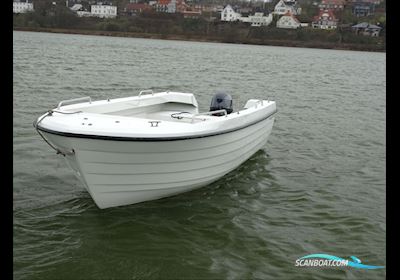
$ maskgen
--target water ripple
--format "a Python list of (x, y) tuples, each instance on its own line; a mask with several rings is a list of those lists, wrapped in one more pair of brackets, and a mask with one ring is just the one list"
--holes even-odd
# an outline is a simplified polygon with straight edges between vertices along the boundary
[[(13, 32), (13, 108), (14, 177), (13, 196), (14, 222), (14, 279), (320, 279), (354, 279), (385, 278), (385, 269), (369, 272), (350, 269), (331, 269), (295, 268), (295, 260), (303, 255), (322, 252), (343, 257), (355, 255), (366, 263), (386, 265), (385, 155), (386, 148), (385, 113), (386, 91), (385, 54), (360, 52), (188, 42), (24, 32)], [(210, 185), (191, 192), (155, 201), (101, 210), (96, 207), (91, 198), (66, 165), (39, 137), (32, 126), (33, 120), (63, 99), (90, 95), (94, 99), (116, 98), (134, 95), (144, 89), (195, 92), (201, 110), (207, 110), (214, 90), (223, 89), (232, 94), (236, 111), (249, 99), (274, 97), (279, 110), (272, 133), (266, 146), (237, 169)]]

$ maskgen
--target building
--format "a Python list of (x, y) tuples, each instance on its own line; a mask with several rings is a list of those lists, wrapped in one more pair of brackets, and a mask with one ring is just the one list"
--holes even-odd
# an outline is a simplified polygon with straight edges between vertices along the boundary
[(349, 4), (354, 3), (358, 3), (362, 2), (367, 3), (371, 3), (377, 5), (378, 5), (384, 1), (382, 0), (347, 0), (347, 1)]
[(221, 13), (221, 21), (238, 21), (241, 16), (241, 14), (236, 12), (230, 5), (227, 5), (223, 10)]
[(301, 25), (300, 21), (293, 15), (289, 12), (287, 12), (287, 13), (280, 17), (276, 24), (277, 28), (296, 29), (300, 27)]
[(367, 36), (378, 37), (380, 32), (382, 28), (379, 26), (367, 23), (368, 22), (363, 22), (352, 26), (352, 30), (357, 34), (361, 34)]
[(155, 11), (158, 12), (168, 12), (168, 5), (170, 4), (171, 0), (158, 0), (154, 6)]
[(133, 15), (139, 14), (146, 11), (151, 11), (152, 9), (152, 8), (149, 4), (145, 3), (129, 3), (125, 6), (124, 11), (126, 15), (128, 15), (132, 16)]
[(183, 1), (185, 0), (158, 0), (154, 6), (155, 11), (159, 12), (170, 13), (182, 13), (187, 10), (191, 7)]
[(273, 18), (272, 12), (265, 16), (263, 12), (255, 12), (255, 14), (254, 15), (242, 16), (242, 14), (236, 11), (229, 5), (227, 5), (223, 10), (221, 13), (221, 21), (225, 21), (229, 22), (234, 21), (239, 21), (252, 24), (250, 25), (253, 26), (267, 26), (272, 22)]
[(313, 28), (324, 29), (335, 29), (337, 28), (338, 20), (335, 16), (332, 10), (320, 10), (318, 15), (314, 17), (314, 21), (312, 22), (312, 26)]
[(260, 12), (258, 12), (253, 15), (250, 15), (249, 17), (251, 25), (252, 26), (267, 26), (272, 22), (273, 18), (272, 12), (266, 16), (264, 16), (264, 13)]
[(14, 1), (13, 4), (13, 13), (22, 13), (33, 12), (34, 10), (33, 3), (29, 2), (27, 0), (23, 2), (18, 1)]
[(224, 8), (224, 7), (219, 5), (205, 4), (192, 4), (191, 6), (193, 10), (205, 12), (221, 12)]
[(292, 14), (293, 15), (300, 15), (301, 13), (301, 7), (298, 6), (297, 1), (291, 0), (287, 1), (281, 0), (275, 5), (274, 12), (274, 14), (279, 15), (283, 15), (287, 13), (288, 12)]
[(91, 5), (91, 15), (95, 17), (106, 18), (115, 18), (117, 15), (117, 6), (109, 5), (97, 4), (95, 5)]
[(257, 27), (262, 26), (267, 26), (272, 22), (273, 18), (272, 12), (266, 16), (261, 12), (257, 12), (253, 15), (249, 15), (248, 17), (240, 17), (239, 20), (243, 22), (247, 22), (251, 24), (251, 26)]
[(158, 0), (155, 6), (155, 10), (158, 12), (171, 13), (176, 13), (177, 9), (176, 0)]
[(322, 0), (320, 4), (318, 5), (320, 9), (321, 10), (325, 10), (329, 9), (334, 10), (343, 10), (345, 5), (345, 0)]
[(363, 2), (359, 1), (361, 2), (356, 2), (352, 4), (352, 14), (358, 17), (363, 17), (373, 15), (375, 11), (375, 4), (373, 3), (367, 2)]
[(181, 13), (183, 13), (185, 11), (190, 11), (192, 10), (190, 6), (183, 1), (185, 0), (176, 0), (176, 12)]

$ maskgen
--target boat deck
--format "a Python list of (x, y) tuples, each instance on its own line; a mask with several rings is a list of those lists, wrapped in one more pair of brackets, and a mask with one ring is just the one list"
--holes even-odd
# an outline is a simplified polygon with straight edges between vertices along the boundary
[(175, 111), (172, 110), (168, 111), (160, 111), (151, 113), (147, 113), (131, 116), (137, 118), (142, 118), (152, 120), (156, 120), (173, 122), (188, 123), (196, 123), (200, 121), (210, 120), (220, 118), (217, 116), (207, 115), (208, 112), (200, 114), (195, 114), (183, 111)]
[[(276, 106), (274, 101), (252, 99), (248, 100), (242, 110), (227, 114), (226, 110), (199, 113), (197, 102), (192, 94), (169, 92), (171, 93), (157, 93), (140, 97), (133, 97), (93, 101), (89, 98), (85, 98), (85, 102), (66, 105), (83, 99), (78, 99), (60, 102), (58, 107), (54, 110), (54, 114), (45, 114), (38, 119), (40, 124), (34, 124), (40, 129), (46, 132), (61, 135), (87, 135), (91, 137), (138, 138), (142, 139), (159, 138), (169, 138), (174, 139), (206, 135), (241, 129), (270, 117), (276, 112)], [(221, 113), (222, 116), (216, 116), (215, 113)]]

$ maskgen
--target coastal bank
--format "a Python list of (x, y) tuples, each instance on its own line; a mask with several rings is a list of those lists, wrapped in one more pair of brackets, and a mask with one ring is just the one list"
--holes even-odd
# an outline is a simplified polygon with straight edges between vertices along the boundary
[(213, 36), (189, 34), (167, 34), (155, 33), (131, 32), (100, 30), (75, 29), (40, 27), (17, 27), (13, 26), (13, 31), (20, 31), (43, 32), (54, 33), (73, 34), (103, 36), (124, 37), (172, 40), (193, 41), (202, 42), (227, 43), (262, 45), (292, 47), (313, 48), (328, 49), (361, 51), (382, 52), (386, 52), (385, 44), (383, 43), (374, 44), (346, 43), (319, 41), (307, 41), (288, 39), (257, 38), (245, 37), (233, 37)]

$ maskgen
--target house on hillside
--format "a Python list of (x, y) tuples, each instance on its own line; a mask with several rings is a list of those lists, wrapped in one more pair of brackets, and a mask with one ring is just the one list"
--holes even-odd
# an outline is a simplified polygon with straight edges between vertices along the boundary
[(191, 9), (195, 11), (208, 12), (221, 12), (224, 8), (224, 7), (220, 5), (210, 4), (204, 4), (192, 3), (191, 5)]
[(320, 9), (321, 10), (325, 10), (329, 9), (334, 10), (343, 10), (345, 5), (346, 0), (322, 0), (320, 4), (318, 5)]
[(298, 6), (297, 1), (290, 0), (288, 1), (280, 0), (275, 6), (274, 10), (274, 14), (279, 15), (283, 15), (289, 12), (293, 15), (300, 15), (301, 13), (301, 7)]
[(272, 22), (273, 18), (273, 17), (272, 13), (267, 14), (269, 15), (264, 16), (264, 13), (260, 12), (257, 12), (253, 15), (249, 15), (251, 26), (267, 26)]
[(222, 10), (221, 15), (221, 21), (238, 21), (241, 16), (241, 14), (235, 11), (232, 7), (233, 6), (228, 5)]
[(95, 5), (91, 5), (91, 15), (95, 17), (106, 18), (115, 18), (117, 15), (117, 6), (112, 5), (100, 4), (100, 3)]
[(320, 10), (318, 15), (314, 17), (314, 21), (312, 22), (312, 26), (313, 28), (322, 29), (335, 29), (337, 28), (338, 20), (335, 16), (332, 10)]
[(257, 12), (253, 15), (249, 15), (248, 17), (240, 17), (239, 20), (243, 22), (250, 23), (251, 26), (256, 27), (263, 26), (267, 26), (272, 22), (273, 18), (273, 17), (272, 13), (271, 13), (267, 15), (263, 15), (265, 14), (261, 12)]
[(380, 32), (382, 28), (379, 26), (367, 23), (368, 22), (363, 22), (352, 26), (352, 30), (357, 34), (361, 34), (367, 36), (378, 37)]
[(190, 11), (191, 9), (191, 7), (187, 4), (183, 1), (185, 0), (176, 0), (176, 11), (179, 13), (183, 13), (185, 11)]
[(378, 5), (384, 1), (382, 0), (347, 0), (347, 1), (349, 4), (362, 2), (367, 3), (371, 3), (377, 5)]
[(176, 0), (158, 0), (156, 4), (154, 5), (155, 11), (159, 12), (170, 13), (175, 13), (176, 11)]
[(375, 4), (373, 3), (367, 2), (363, 2), (359, 1), (352, 4), (352, 14), (358, 17), (363, 17), (373, 15), (375, 11)]
[[(181, 13), (187, 10), (190, 7), (182, 0), (158, 0), (156, 4), (154, 5), (155, 11), (159, 12), (172, 13)], [(150, 3), (149, 1), (149, 5), (151, 5)]]
[(13, 13), (22, 13), (33, 12), (34, 10), (33, 4), (32, 1), (25, 0), (27, 1), (13, 1)]
[(146, 11), (151, 11), (152, 9), (152, 8), (149, 4), (145, 3), (129, 3), (125, 6), (124, 11), (125, 14), (130, 16), (139, 14)]
[(277, 28), (296, 29), (300, 27), (301, 25), (300, 21), (292, 14), (289, 12), (287, 12), (287, 13), (280, 17), (276, 24)]

